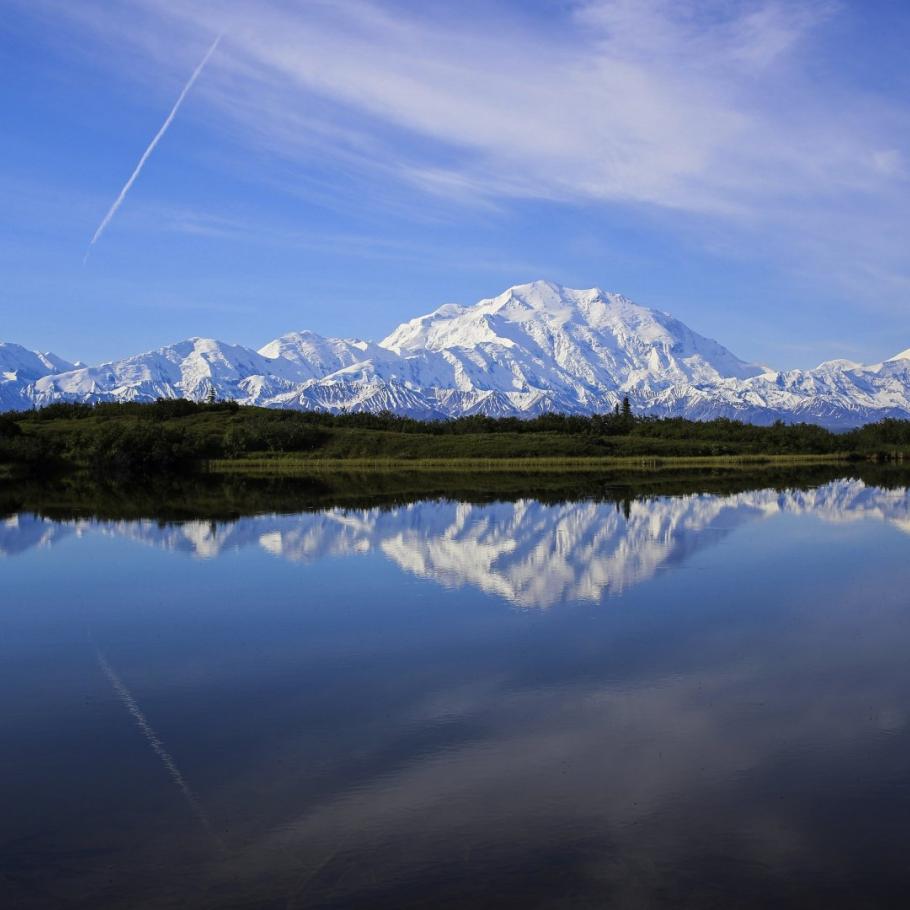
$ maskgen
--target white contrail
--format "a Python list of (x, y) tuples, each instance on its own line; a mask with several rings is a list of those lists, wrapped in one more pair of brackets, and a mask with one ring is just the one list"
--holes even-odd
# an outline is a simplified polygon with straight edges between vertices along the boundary
[(169, 127), (186, 96), (190, 90), (219, 44), (223, 36), (219, 35), (212, 44), (184, 87), (166, 119), (144, 152), (133, 172), (92, 237), (84, 259), (84, 264), (87, 260), (92, 248), (104, 231), (123, 202), (127, 194), (153, 151)]
[(207, 815), (195, 794), (177, 767), (172, 757), (150, 724), (130, 692), (100, 651), (96, 648), (97, 659), (99, 664), (121, 701), (133, 717), (143, 735), (165, 766), (170, 776), (184, 797), (192, 812), (220, 850), (224, 849), (222, 842), (215, 832)]

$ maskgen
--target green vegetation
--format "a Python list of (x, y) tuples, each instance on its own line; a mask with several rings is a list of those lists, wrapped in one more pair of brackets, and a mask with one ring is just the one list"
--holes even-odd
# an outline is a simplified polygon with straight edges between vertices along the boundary
[(549, 414), (531, 419), (474, 417), (424, 422), (385, 413), (337, 415), (239, 406), (234, 402), (195, 403), (180, 399), (164, 399), (152, 404), (55, 404), (35, 411), (0, 415), (0, 465), (44, 471), (65, 466), (109, 474), (141, 474), (187, 472), (209, 464), (218, 471), (287, 471), (353, 464), (396, 470), (421, 464), (427, 469), (452, 471), (486, 466), (498, 470), (507, 466), (543, 470), (599, 470), (609, 465), (640, 466), (647, 460), (693, 466), (711, 461), (901, 459), (910, 449), (910, 421), (887, 420), (839, 435), (810, 424), (761, 427), (724, 419), (705, 422), (633, 416), (627, 405), (609, 414), (588, 417)]

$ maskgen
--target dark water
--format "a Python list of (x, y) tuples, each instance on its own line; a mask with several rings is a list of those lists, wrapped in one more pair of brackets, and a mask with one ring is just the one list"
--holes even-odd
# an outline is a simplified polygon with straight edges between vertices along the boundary
[(28, 507), (0, 519), (0, 904), (13, 908), (686, 907), (903, 907), (910, 878), (910, 493), (906, 487), (844, 478), (781, 489), (762, 487), (668, 495), (551, 499), (483, 497), (479, 503), (394, 497), (395, 502), (218, 518), (210, 501), (198, 520), (125, 519), (116, 508)]

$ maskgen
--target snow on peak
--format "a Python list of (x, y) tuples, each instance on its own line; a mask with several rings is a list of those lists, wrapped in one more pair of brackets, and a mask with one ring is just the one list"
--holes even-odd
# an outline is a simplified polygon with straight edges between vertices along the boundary
[(310, 331), (290, 332), (256, 350), (200, 337), (91, 368), (9, 344), (0, 344), (0, 408), (27, 408), (56, 401), (149, 401), (161, 396), (202, 399), (214, 388), (217, 395), (250, 404), (342, 411), (387, 409), (414, 416), (433, 418), (469, 414), (530, 416), (552, 410), (576, 413), (605, 412), (627, 395), (638, 412), (705, 419), (722, 416), (767, 423), (777, 420), (815, 420), (831, 426), (846, 426), (890, 416), (910, 416), (910, 349), (879, 365), (864, 367), (849, 361), (830, 361), (813, 370), (777, 371), (741, 360), (717, 342), (695, 332), (668, 313), (643, 307), (624, 296), (597, 288), (575, 289), (542, 280), (518, 285), (469, 306), (450, 303), (400, 325), (378, 344), (356, 339), (327, 338)]
[[(487, 298), (470, 307), (447, 306), (401, 325), (379, 344), (402, 356), (420, 356), (432, 351), (459, 362), (461, 376), (473, 372), (476, 388), (508, 392), (537, 390), (563, 393), (577, 399), (583, 388), (589, 396), (674, 380), (705, 382), (727, 377), (744, 378), (759, 374), (760, 368), (742, 361), (714, 341), (698, 335), (666, 313), (639, 306), (623, 296), (593, 288), (581, 290), (566, 288), (544, 280), (515, 286), (492, 298)], [(507, 381), (498, 384), (491, 382), (499, 372)]]
[(283, 335), (260, 348), (258, 354), (274, 362), (281, 359), (296, 365), (305, 379), (319, 379), (372, 357), (382, 358), (388, 354), (373, 343), (356, 339), (327, 338), (306, 329)]
[(815, 367), (814, 372), (832, 372), (862, 369), (862, 364), (845, 358), (836, 358), (824, 362)]
[(75, 365), (50, 352), (43, 352), (32, 351), (20, 345), (7, 342), (0, 342), (0, 374), (14, 378), (34, 380), (49, 374), (67, 371), (73, 369)]

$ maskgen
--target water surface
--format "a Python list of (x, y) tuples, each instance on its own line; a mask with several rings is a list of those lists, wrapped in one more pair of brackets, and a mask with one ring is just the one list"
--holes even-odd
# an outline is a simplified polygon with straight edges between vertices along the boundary
[(800, 484), (689, 484), (677, 495), (516, 495), (415, 499), (397, 493), (380, 504), (323, 501), (296, 512), (273, 506), (246, 514), (232, 503), (185, 506), (180, 518), (123, 517), (123, 507), (83, 509), (22, 501), (0, 521), (0, 806), (0, 895), (10, 907), (823, 907), (897, 907), (910, 883), (904, 847), (910, 806), (910, 491), (899, 482), (840, 477)]

